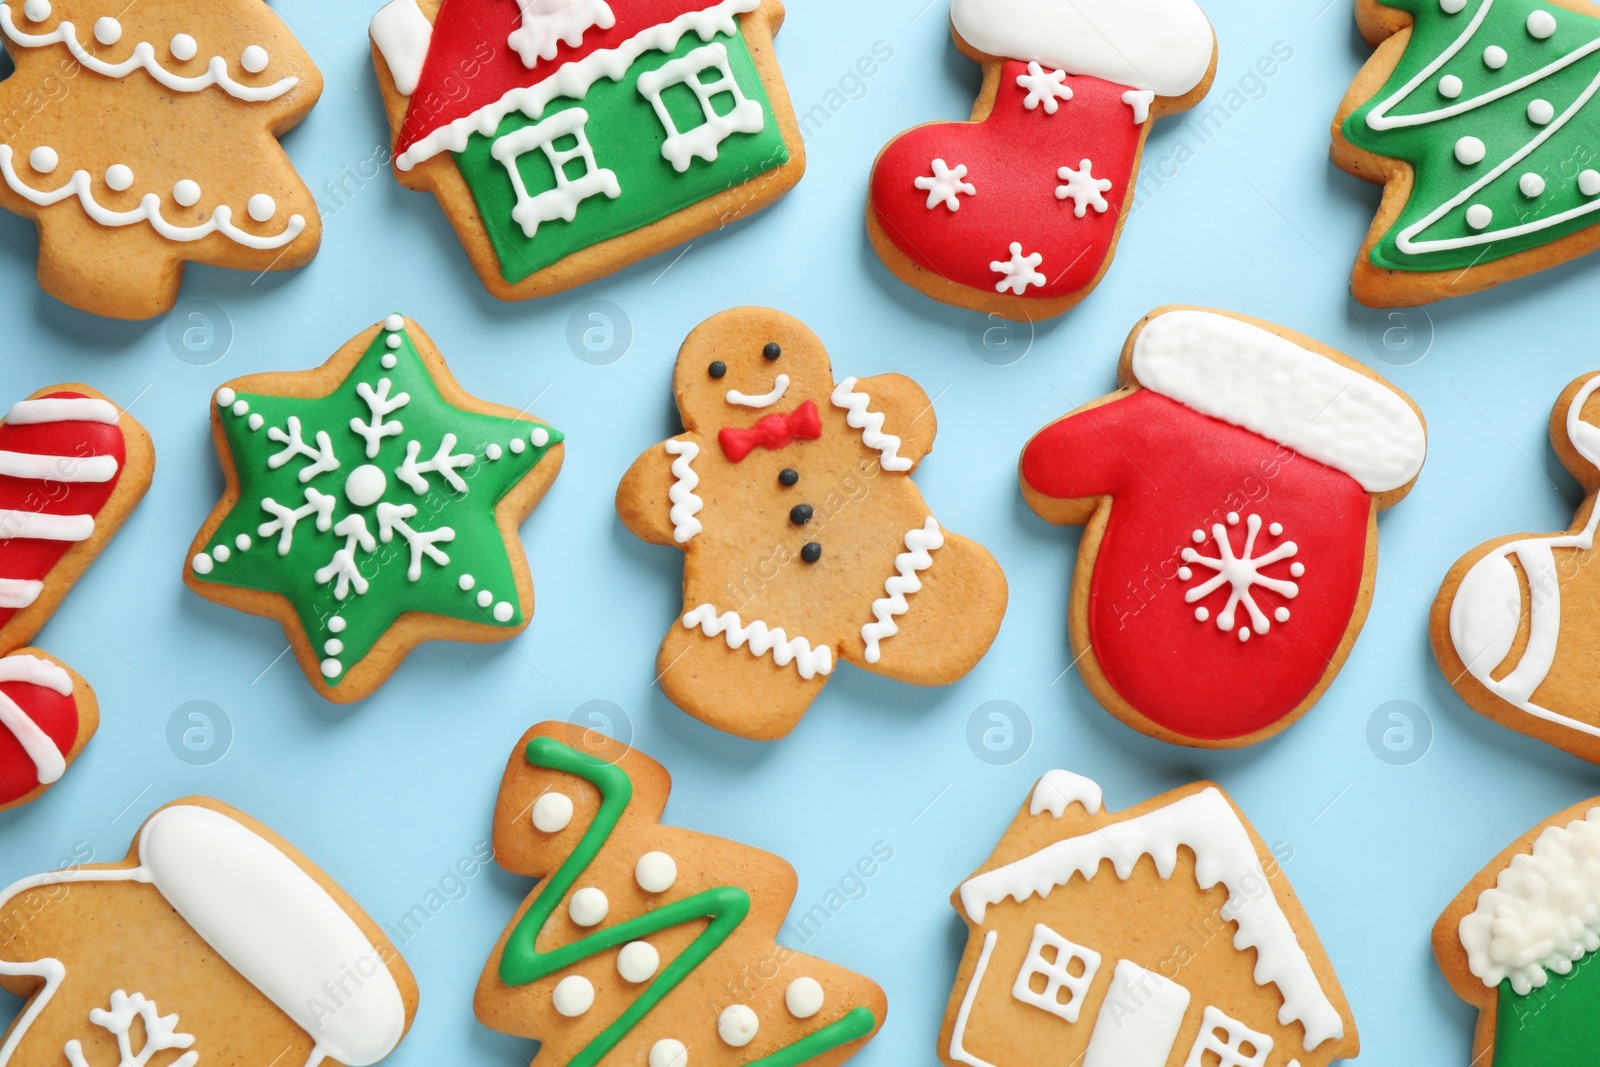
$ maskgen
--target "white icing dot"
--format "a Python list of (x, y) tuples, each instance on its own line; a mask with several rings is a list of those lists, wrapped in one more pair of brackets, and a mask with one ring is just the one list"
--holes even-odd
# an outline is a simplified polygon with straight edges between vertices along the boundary
[(402, 339), (400, 335), (396, 334), (392, 334), (386, 338), (387, 347), (391, 349), (397, 349), (401, 347)]
[(659, 953), (652, 945), (643, 941), (633, 941), (624, 946), (618, 955), (617, 968), (620, 976), (626, 981), (632, 983), (641, 983), (653, 977), (659, 966)]
[(1209, 610), (1202, 606), (1196, 608), (1194, 614), (1197, 621), (1204, 622), (1209, 619)]
[(753, 1009), (743, 1004), (736, 1004), (727, 1008), (719, 1015), (717, 1025), (719, 1036), (725, 1044), (737, 1048), (747, 1046), (755, 1037), (759, 1028), (759, 1020)]
[(48, 146), (40, 146), (33, 149), (29, 156), (29, 162), (32, 169), (39, 173), (44, 174), (52, 173), (59, 164), (59, 155), (54, 149)]
[(173, 198), (175, 202), (184, 207), (192, 207), (200, 200), (202, 192), (201, 187), (194, 181), (190, 179), (182, 179), (173, 186)]
[(252, 538), (247, 533), (241, 533), (235, 539), (235, 545), (240, 552), (249, 551), (253, 543)]
[(252, 219), (259, 223), (264, 223), (272, 219), (277, 212), (277, 206), (275, 201), (270, 195), (259, 193), (250, 197), (247, 203), (247, 212)]
[(785, 1003), (790, 1014), (796, 1018), (805, 1019), (812, 1017), (823, 1007), (825, 997), (821, 985), (814, 978), (804, 976), (791, 981), (785, 991)]
[(593, 1004), (595, 997), (594, 987), (588, 979), (578, 975), (571, 975), (561, 980), (552, 992), (552, 1003), (556, 1011), (566, 1017), (577, 1017), (588, 1011)]
[(198, 46), (195, 38), (186, 33), (179, 33), (172, 38), (169, 47), (172, 56), (181, 62), (186, 62), (194, 58), (198, 52)]
[(392, 313), (386, 317), (383, 324), (385, 329), (392, 332), (401, 331), (404, 327), (404, 320), (402, 316), (397, 313)]
[(227, 545), (219, 544), (213, 548), (211, 554), (217, 563), (226, 563), (231, 557), (231, 551)]
[(1438, 90), (1441, 96), (1451, 99), (1458, 97), (1463, 89), (1463, 83), (1457, 75), (1447, 75), (1440, 79)]
[(1532, 198), (1540, 196), (1545, 190), (1546, 184), (1543, 178), (1535, 173), (1530, 172), (1522, 174), (1519, 180), (1519, 189), (1525, 197)]
[(515, 454), (521, 454), (527, 446), (521, 438), (514, 438), (509, 443), (510, 451)]
[(1527, 32), (1536, 39), (1543, 40), (1548, 38), (1555, 32), (1557, 25), (1555, 18), (1548, 10), (1539, 9), (1529, 14), (1526, 21)]
[(651, 1047), (648, 1058), (648, 1067), (688, 1067), (689, 1060), (686, 1046), (682, 1042), (669, 1038), (656, 1041)]
[(1229, 525), (1238, 525), (1240, 518), (1237, 512), (1231, 512), (1227, 514), (1226, 518)]
[(392, 353), (386, 353), (380, 357), (380, 365), (385, 369), (393, 369), (397, 364), (397, 357)]
[(1493, 211), (1485, 204), (1474, 204), (1467, 209), (1465, 217), (1468, 226), (1476, 230), (1481, 230), (1490, 225), (1493, 217)]
[(1290, 611), (1285, 607), (1278, 607), (1274, 613), (1275, 620), (1280, 624), (1288, 622), (1290, 615)]
[(582, 927), (593, 927), (603, 921), (609, 909), (609, 902), (604, 892), (596, 887), (586, 887), (575, 891), (569, 903), (569, 915), (575, 924)]
[(373, 464), (364, 464), (352, 470), (347, 478), (344, 489), (347, 499), (357, 507), (368, 507), (381, 499), (387, 487), (386, 477), (382, 469)]
[(1526, 111), (1529, 121), (1537, 125), (1545, 125), (1552, 121), (1555, 113), (1553, 105), (1549, 101), (1542, 99), (1536, 99), (1528, 104)]
[(241, 65), (248, 73), (260, 73), (268, 66), (270, 59), (269, 53), (261, 46), (252, 44), (246, 47), (242, 52), (240, 61)]
[(659, 851), (651, 851), (642, 854), (636, 864), (635, 876), (639, 886), (649, 893), (661, 893), (670, 888), (676, 882), (677, 870), (675, 862), (670, 855)]
[(1305, 566), (1301, 563), (1297, 562), (1291, 565), (1290, 572), (1292, 576), (1297, 578), (1303, 576), (1305, 572)]
[(259, 431), (264, 424), (264, 417), (258, 413), (256, 414), (251, 414), (247, 422), (249, 429), (253, 431)]
[(1180, 580), (1187, 581), (1191, 579), (1193, 575), (1192, 569), (1186, 566), (1178, 568), (1177, 575)]
[(52, 6), (49, 0), (26, 0), (23, 6), (23, 12), (26, 18), (33, 22), (41, 22), (50, 17)]
[(327, 623), (327, 629), (333, 633), (342, 633), (346, 628), (346, 620), (341, 616), (332, 616)]
[(249, 406), (247, 402), (243, 400), (237, 400), (230, 409), (235, 417), (242, 417), (249, 413)]
[(1241, 626), (1237, 633), (1238, 639), (1241, 643), (1246, 642), (1250, 639), (1251, 633), (1250, 629), (1246, 626)]
[(563, 830), (570, 824), (574, 811), (573, 801), (566, 795), (558, 792), (547, 792), (538, 798), (532, 807), (532, 820), (535, 827), (544, 833), (554, 833)]
[(493, 601), (494, 598), (490, 592), (486, 590), (481, 590), (477, 596), (476, 601), (479, 606), (487, 608)]
[(510, 603), (502, 601), (495, 605), (493, 611), (493, 617), (498, 621), (503, 623), (507, 622), (513, 617), (514, 609)]
[(1455, 14), (1460, 12), (1465, 6), (1465, 0), (1440, 0), (1440, 7), (1443, 12), (1447, 14)]
[(130, 167), (124, 164), (119, 163), (111, 165), (106, 171), (104, 178), (106, 185), (114, 191), (125, 191), (133, 185), (134, 175)]
[(1600, 194), (1600, 172), (1592, 169), (1585, 169), (1578, 177), (1578, 188), (1583, 195), (1592, 197)]
[(1504, 48), (1497, 45), (1490, 45), (1483, 51), (1483, 62), (1488, 68), (1497, 70), (1503, 67), (1508, 59), (1508, 55)]
[(342, 672), (342, 666), (338, 660), (330, 658), (321, 662), (321, 670), (325, 677), (332, 679), (339, 676)]
[(493, 461), (500, 459), (503, 454), (502, 450), (498, 444), (488, 444), (485, 453), (488, 460)]
[(1460, 138), (1456, 143), (1454, 149), (1454, 155), (1461, 164), (1470, 166), (1481, 162), (1485, 157), (1486, 149), (1482, 140), (1474, 136), (1468, 135)]
[(213, 569), (213, 560), (207, 553), (200, 553), (194, 557), (192, 564), (193, 570), (197, 573), (203, 575), (211, 573)]
[(219, 405), (226, 407), (231, 406), (234, 402), (236, 398), (236, 394), (234, 390), (228, 387), (222, 387), (217, 390), (216, 394), (216, 399)]
[(542, 427), (537, 427), (530, 434), (530, 440), (534, 446), (542, 448), (546, 446), (550, 440), (550, 436), (547, 430)]
[(1197, 529), (1192, 533), (1191, 538), (1194, 543), (1202, 543), (1205, 539), (1205, 533), (1201, 530)]
[(475, 586), (476, 582), (475, 578), (469, 574), (463, 574), (458, 581), (459, 588), (463, 591), (469, 591)]
[(112, 17), (106, 16), (98, 19), (95, 23), (93, 30), (95, 38), (100, 44), (109, 46), (117, 43), (122, 35), (122, 27), (119, 21)]
[(344, 647), (342, 640), (335, 638), (331, 638), (324, 643), (324, 651), (327, 656), (337, 656), (343, 653)]
[(1270, 535), (1276, 537), (1281, 535), (1283, 531), (1283, 527), (1281, 523), (1275, 522), (1269, 525), (1268, 530)]

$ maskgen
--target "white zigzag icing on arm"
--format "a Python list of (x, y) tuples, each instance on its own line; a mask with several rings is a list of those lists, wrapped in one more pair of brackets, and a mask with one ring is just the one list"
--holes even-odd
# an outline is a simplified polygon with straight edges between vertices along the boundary
[(923, 527), (910, 529), (903, 538), (907, 551), (895, 557), (896, 573), (888, 578), (885, 584), (885, 596), (874, 601), (871, 609), (877, 621), (862, 626), (861, 635), (866, 647), (865, 658), (868, 663), (877, 663), (881, 657), (880, 642), (899, 633), (894, 617), (906, 613), (909, 607), (906, 597), (919, 591), (923, 587), (917, 573), (932, 566), (931, 552), (943, 546), (944, 537), (935, 519), (929, 516)]
[(814, 647), (802, 636), (790, 638), (783, 628), (770, 628), (760, 619), (745, 625), (736, 612), (729, 611), (719, 615), (711, 604), (705, 603), (687, 613), (681, 621), (689, 629), (699, 628), (706, 636), (724, 635), (728, 647), (735, 650), (748, 645), (750, 653), (760, 658), (770, 652), (776, 665), (783, 667), (793, 662), (803, 679), (809, 680), (818, 675), (828, 676), (832, 669), (832, 650), (826, 645)]
[(665, 444), (666, 452), (676, 457), (670, 467), (675, 481), (669, 491), (671, 506), (669, 515), (674, 527), (674, 540), (680, 544), (686, 543), (702, 531), (702, 524), (695, 516), (704, 508), (704, 502), (695, 492), (700, 480), (690, 464), (699, 455), (699, 445), (689, 441), (668, 440)]
[(851, 427), (862, 431), (862, 441), (867, 447), (879, 452), (881, 468), (897, 472), (910, 470), (913, 464), (911, 460), (897, 454), (902, 440), (897, 436), (883, 432), (885, 417), (882, 413), (869, 410), (871, 399), (866, 393), (854, 390), (858, 378), (848, 377), (839, 383), (831, 395), (831, 403), (846, 411), (846, 421)]
[(215, 85), (237, 99), (247, 102), (266, 102), (283, 95), (300, 82), (297, 77), (287, 77), (266, 86), (254, 87), (242, 85), (229, 74), (227, 61), (221, 56), (211, 57), (205, 74), (191, 77), (175, 74), (165, 68), (155, 59), (155, 47), (146, 41), (138, 43), (129, 57), (118, 63), (109, 63), (88, 52), (77, 38), (75, 26), (69, 21), (62, 21), (55, 30), (45, 34), (27, 34), (16, 27), (11, 4), (0, 5), (0, 27), (11, 41), (21, 47), (34, 48), (63, 43), (80, 64), (96, 73), (119, 80), (138, 69), (143, 69), (162, 86), (177, 92), (200, 92)]

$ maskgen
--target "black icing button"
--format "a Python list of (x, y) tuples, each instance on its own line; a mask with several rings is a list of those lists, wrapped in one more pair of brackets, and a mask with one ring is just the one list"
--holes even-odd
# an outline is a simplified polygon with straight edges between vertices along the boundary
[(809, 564), (815, 563), (819, 560), (822, 553), (822, 548), (820, 544), (816, 542), (809, 542), (802, 547), (801, 552), (801, 557), (803, 561)]
[(791, 468), (786, 468), (779, 473), (778, 478), (780, 484), (786, 487), (791, 487), (798, 483), (799, 477), (799, 473), (795, 470)]
[(791, 509), (789, 516), (791, 523), (797, 526), (805, 525), (813, 518), (813, 507), (806, 504), (798, 504)]
[(725, 363), (721, 361), (714, 361), (709, 366), (708, 371), (711, 378), (716, 379), (722, 379), (728, 371)]
[(764, 358), (769, 361), (774, 361), (781, 357), (782, 351), (781, 346), (774, 342), (769, 342), (764, 346), (763, 353)]

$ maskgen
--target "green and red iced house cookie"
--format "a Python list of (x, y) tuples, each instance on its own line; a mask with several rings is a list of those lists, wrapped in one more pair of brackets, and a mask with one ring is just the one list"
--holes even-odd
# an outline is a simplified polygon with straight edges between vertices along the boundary
[(392, 129), (397, 177), (406, 186), (435, 193), (486, 287), (501, 299), (520, 299), (560, 292), (695, 237), (769, 204), (798, 182), (804, 167), (801, 139), (771, 46), (784, 12), (776, 0), (390, 0), (371, 23), (373, 49)]

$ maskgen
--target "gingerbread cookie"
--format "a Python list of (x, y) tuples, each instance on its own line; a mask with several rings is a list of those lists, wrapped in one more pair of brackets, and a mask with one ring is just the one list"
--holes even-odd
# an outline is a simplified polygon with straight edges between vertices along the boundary
[(1600, 964), (1595, 963), (1596, 929), (1600, 917), (1600, 797), (1572, 806), (1537, 825), (1506, 848), (1464, 888), (1440, 917), (1433, 930), (1433, 947), (1439, 966), (1456, 995), (1479, 1010), (1470, 1063), (1487, 1067), (1537, 1067), (1586, 1064), (1594, 1060), (1593, 1022), (1600, 1007)]
[(207, 599), (281, 622), (305, 674), (323, 697), (340, 702), (359, 700), (380, 686), (412, 648), (430, 638), (485, 642), (509, 639), (525, 628), (533, 610), (533, 589), (517, 529), (554, 481), (564, 456), (562, 433), (514, 409), (472, 398), (455, 382), (430, 338), (414, 324), (396, 313), (353, 339), (318, 370), (251, 375), (218, 389), (212, 411), (213, 438), (227, 477), (226, 490), (193, 542), (185, 569), (185, 584)]
[(1217, 749), (1252, 744), (1286, 728), (1315, 703), (1347, 658), (1370, 606), (1377, 561), (1377, 513), (1406, 496), (1426, 457), (1426, 432), (1421, 413), (1408, 398), (1370, 370), (1324, 345), (1270, 323), (1206, 309), (1170, 307), (1154, 310), (1136, 326), (1123, 349), (1116, 392), (1083, 406), (1038, 433), (1023, 450), (1019, 478), (1027, 504), (1047, 522), (1085, 526), (1072, 587), (1069, 626), (1077, 666), (1094, 696), (1124, 723), (1161, 740)]
[(496, 861), (514, 873), (540, 881), (496, 946), (478, 985), (475, 1004), (479, 1020), (496, 1030), (539, 1039), (541, 1056), (575, 1067), (749, 1065), (759, 1067), (842, 1064), (882, 1026), (887, 1004), (881, 988), (865, 977), (774, 942), (797, 892), (796, 874), (782, 859), (738, 843), (660, 824), (671, 784), (669, 772), (646, 755), (579, 726), (552, 721), (529, 730), (508, 763), (496, 807), (493, 838)]
[(554, 294), (607, 274), (766, 207), (798, 183), (804, 168), (803, 144), (772, 48), (785, 11), (777, 0), (400, 0), (390, 0), (371, 22), (372, 48), (393, 135), (396, 176), (408, 187), (435, 194), (486, 289), (503, 300)]
[(1600, 652), (1588, 614), (1592, 605), (1600, 605), (1600, 582), (1591, 572), (1600, 513), (1595, 507), (1600, 475), (1600, 374), (1588, 374), (1572, 382), (1558, 398), (1550, 420), (1551, 441), (1562, 463), (1582, 485), (1587, 495), (1570, 528), (1561, 534), (1518, 534), (1495, 539), (1473, 550), (1456, 563), (1445, 577), (1432, 611), (1429, 637), (1446, 679), (1475, 711), (1497, 722), (1595, 762), (1600, 762), (1600, 710), (1595, 695), (1600, 676), (1595, 667)]
[(1600, 114), (1591, 98), (1600, 67), (1600, 7), (1578, 0), (1355, 0), (1361, 34), (1377, 50), (1355, 79), (1337, 113), (1333, 129), (1333, 160), (1349, 173), (1384, 186), (1382, 204), (1356, 259), (1351, 288), (1359, 301), (1375, 307), (1405, 306), (1470, 293), (1565, 262), (1600, 246), (1600, 157), (1589, 143), (1587, 130)]
[(209, 798), (187, 798), (162, 808), (146, 821), (127, 859), (120, 864), (70, 868), (23, 879), (0, 892), (0, 988), (29, 1000), (0, 1044), (0, 1067), (95, 1067), (99, 1065), (193, 1067), (199, 1064), (277, 1064), (281, 1067), (369, 1067), (397, 1048), (417, 1011), (418, 987), (400, 954), (350, 896), (277, 834), (243, 814)]
[(0, 656), (0, 812), (36, 800), (62, 777), (96, 732), (99, 723), (98, 701), (85, 680), (62, 662), (37, 649), (30, 648)]
[(898, 373), (837, 381), (820, 341), (798, 320), (770, 309), (744, 308), (721, 313), (696, 328), (681, 347), (674, 374), (674, 391), (685, 432), (637, 458), (618, 488), (617, 509), (625, 525), (643, 540), (684, 550), (684, 613), (665, 639), (658, 655), (659, 684), (674, 704), (714, 727), (752, 739), (777, 739), (792, 730), (840, 660), (913, 685), (939, 685), (959, 680), (981, 660), (998, 631), (1008, 597), (1004, 574), (985, 548), (939, 526), (910, 476), (933, 443), (937, 425), (931, 402), (917, 384)]
[(1100, 786), (1068, 771), (1046, 773), (986, 863), (951, 896), (969, 937), (940, 1035), (939, 1055), (948, 1067), (1047, 1062), (1097, 1067), (1295, 1067), (1320, 1067), (1360, 1051), (1355, 1023), (1332, 967), (1277, 858), (1219, 787), (1200, 781), (1118, 813), (1103, 812)]
[(1089, 294), (1108, 270), (1133, 194), (1144, 142), (1156, 119), (1193, 107), (1208, 91), (1215, 72), (1216, 43), (1212, 27), (1194, 0), (1095, 0), (1068, 4), (1050, 0), (952, 0), (950, 17), (957, 49), (984, 68), (983, 84), (969, 122), (933, 122), (911, 129), (887, 144), (874, 164), (866, 223), (873, 246), (896, 277), (937, 300), (1025, 321), (1061, 314)]
[(0, 206), (34, 220), (39, 230), (38, 276), (43, 289), (59, 300), (95, 314), (126, 319), (147, 319), (172, 309), (187, 261), (258, 272), (299, 267), (315, 256), (321, 237), (320, 211), (275, 139), (308, 115), (322, 89), (321, 75), (285, 25), (261, 0), (210, 0), (202, 5), (156, 0), (133, 4), (86, 0), (2, 0), (0, 30), (17, 70), (0, 88), (0, 112), (13, 118), (0, 133)]

